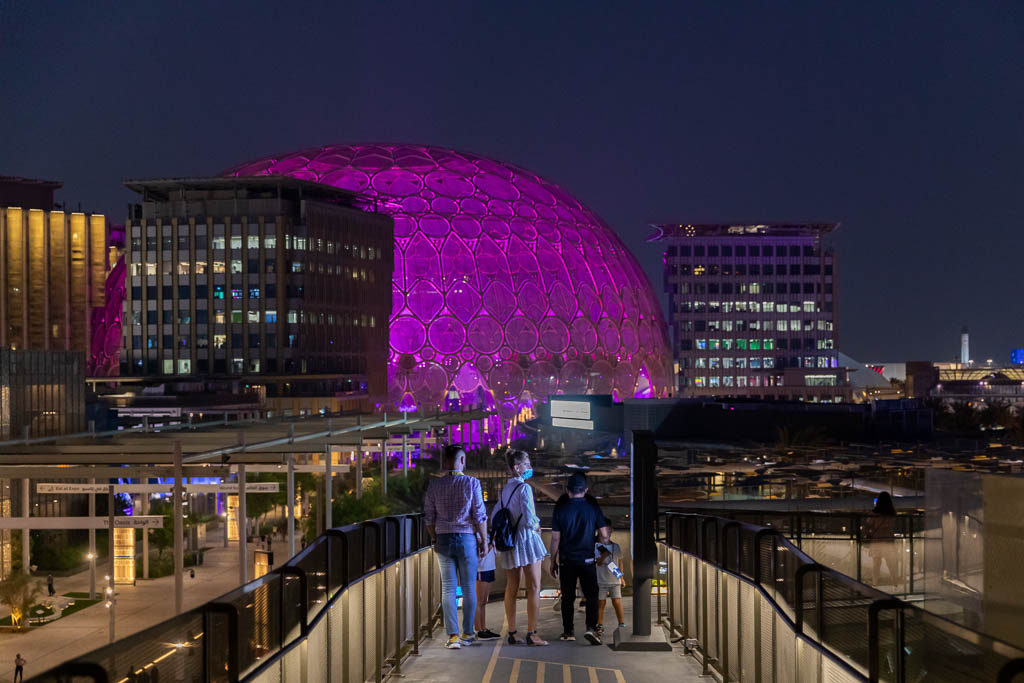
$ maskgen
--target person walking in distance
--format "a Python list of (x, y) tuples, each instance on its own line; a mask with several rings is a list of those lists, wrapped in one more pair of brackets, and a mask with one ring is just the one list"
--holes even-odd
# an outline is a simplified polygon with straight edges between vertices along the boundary
[(16, 683), (21, 683), (23, 680), (23, 668), (27, 661), (17, 652), (15, 660), (15, 670), (13, 682)]
[[(442, 587), (441, 602), (448, 639), (445, 645), (448, 649), (457, 649), (474, 641), (474, 621), (476, 610), (475, 582), (477, 575), (479, 557), (487, 554), (489, 544), (486, 534), (486, 517), (480, 482), (475, 478), (464, 474), (466, 454), (459, 445), (448, 445), (441, 452), (442, 475), (430, 483), (425, 498), (425, 523), (437, 557)], [(457, 589), (461, 585), (463, 595), (462, 612), (463, 620), (461, 632), (458, 624)]]
[(595, 532), (602, 542), (606, 542), (610, 536), (609, 524), (596, 501), (586, 499), (588, 488), (586, 478), (581, 472), (570, 476), (567, 484), (568, 500), (562, 505), (556, 505), (552, 518), (551, 555), (550, 574), (560, 582), (563, 631), (560, 640), (575, 640), (575, 631), (573, 603), (577, 582), (580, 584), (586, 604), (586, 640), (595, 646), (602, 643), (597, 627), (598, 605), (598, 592), (597, 569), (595, 559)]
[(54, 579), (52, 573), (47, 575), (47, 587), (49, 596), (52, 597), (55, 595)]
[[(492, 525), (498, 550), (497, 561), (506, 572), (505, 608), (508, 627), (507, 641), (511, 645), (522, 643), (533, 646), (544, 646), (549, 644), (537, 635), (537, 629), (542, 569), (542, 563), (547, 553), (540, 535), (540, 520), (537, 514), (532, 489), (526, 482), (534, 474), (528, 453), (521, 450), (509, 450), (505, 456), (510, 475), (493, 510)], [(516, 603), (522, 575), (525, 576), (528, 628), (525, 640), (518, 637)]]

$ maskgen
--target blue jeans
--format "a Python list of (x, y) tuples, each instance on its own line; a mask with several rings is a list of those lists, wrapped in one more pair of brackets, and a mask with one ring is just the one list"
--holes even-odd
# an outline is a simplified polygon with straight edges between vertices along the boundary
[(457, 602), (456, 585), (462, 586), (463, 634), (473, 634), (476, 605), (475, 581), (478, 567), (477, 541), (474, 534), (460, 533), (456, 534), (438, 534), (435, 549), (440, 571), (441, 587), (441, 601), (446, 630), (449, 635), (459, 634), (457, 614)]

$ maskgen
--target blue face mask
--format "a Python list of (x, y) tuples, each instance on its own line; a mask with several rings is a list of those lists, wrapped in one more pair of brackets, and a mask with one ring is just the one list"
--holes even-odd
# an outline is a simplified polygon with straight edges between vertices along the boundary
[(521, 478), (525, 481), (531, 478), (532, 477), (534, 472), (532, 468), (530, 468), (525, 470), (521, 476)]

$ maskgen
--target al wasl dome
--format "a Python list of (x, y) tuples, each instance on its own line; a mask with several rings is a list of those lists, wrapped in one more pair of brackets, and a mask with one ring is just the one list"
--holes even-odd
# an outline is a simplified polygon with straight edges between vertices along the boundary
[(516, 420), (531, 417), (535, 403), (553, 394), (613, 394), (620, 398), (666, 396), (670, 389), (670, 355), (664, 319), (649, 281), (628, 249), (602, 219), (559, 186), (514, 165), (440, 147), (385, 144), (344, 144), (303, 150), (250, 162), (228, 171), (229, 175), (287, 175), (350, 190), (376, 199), (393, 218), (395, 242), (389, 373), (390, 400), (402, 410), (446, 408), (456, 399), (460, 405), (498, 406), (506, 428)]

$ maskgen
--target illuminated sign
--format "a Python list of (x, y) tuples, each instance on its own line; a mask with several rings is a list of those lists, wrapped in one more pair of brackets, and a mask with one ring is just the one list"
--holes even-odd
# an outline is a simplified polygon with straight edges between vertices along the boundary
[(571, 401), (559, 399), (550, 399), (550, 410), (552, 418), (560, 418), (582, 420), (589, 420), (591, 417), (591, 406), (589, 401)]
[[(108, 493), (110, 484), (66, 483), (40, 483), (35, 484), (37, 493), (55, 494)], [(169, 494), (173, 492), (173, 484), (121, 484), (113, 486), (115, 493), (165, 493)], [(221, 484), (186, 484), (182, 486), (183, 492), (200, 494), (215, 493), (238, 493), (238, 483), (223, 483)], [(246, 487), (246, 493), (275, 493), (279, 491), (280, 486), (279, 482), (247, 482)]]
[(131, 528), (114, 527), (114, 578), (115, 584), (135, 584), (135, 530)]
[(237, 513), (238, 503), (238, 495), (229, 495), (227, 498), (227, 537), (229, 541), (238, 541)]
[(558, 427), (593, 431), (594, 423), (591, 418), (591, 403), (587, 400), (569, 400), (552, 398), (549, 402), (552, 427)]

